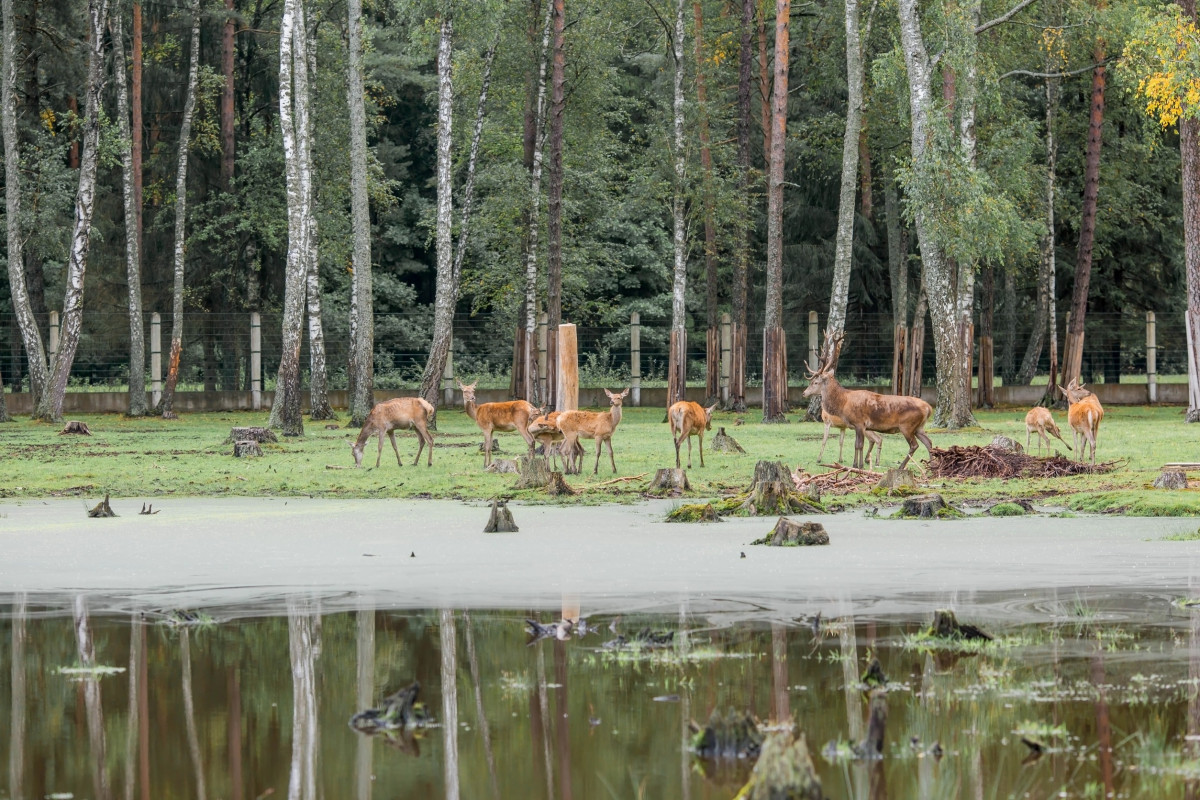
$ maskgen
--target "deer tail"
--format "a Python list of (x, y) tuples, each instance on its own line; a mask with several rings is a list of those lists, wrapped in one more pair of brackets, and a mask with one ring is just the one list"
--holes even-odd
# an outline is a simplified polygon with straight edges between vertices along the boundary
[(417, 398), (423, 408), (424, 408), (428, 415), (432, 415), (435, 413), (435, 409), (433, 405), (428, 401), (423, 398), (419, 397)]

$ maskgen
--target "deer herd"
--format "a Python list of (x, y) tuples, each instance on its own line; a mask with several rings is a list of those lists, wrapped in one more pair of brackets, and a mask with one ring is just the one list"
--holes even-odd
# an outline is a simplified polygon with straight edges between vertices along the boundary
[[(482, 446), (485, 468), (492, 463), (493, 440), (497, 432), (517, 432), (525, 441), (531, 456), (539, 444), (546, 459), (561, 460), (565, 473), (581, 473), (585, 451), (580, 439), (593, 440), (597, 446), (593, 474), (597, 474), (603, 449), (607, 442), (612, 470), (617, 473), (612, 439), (622, 418), (622, 405), (630, 389), (618, 394), (605, 390), (611, 407), (605, 412), (574, 410), (547, 412), (524, 400), (476, 404), (475, 384), (459, 384), (466, 414), (475, 422), (485, 438)], [(882, 449), (882, 434), (901, 434), (910, 447), (899, 467), (905, 468), (921, 443), (932, 455), (932, 443), (923, 429), (934, 409), (919, 397), (888, 395), (844, 388), (834, 377), (836, 353), (811, 372), (803, 397), (820, 396), (825, 431), (817, 461), (821, 460), (832, 427), (840, 429), (839, 463), (846, 431), (855, 431), (854, 469), (869, 467), (873, 450), (877, 467)], [(385, 434), (391, 443), (399, 465), (403, 465), (394, 436), (395, 430), (413, 430), (420, 441), (414, 467), (428, 445), (427, 466), (432, 466), (433, 437), (429, 430), (435, 411), (433, 405), (418, 396), (383, 401), (373, 408), (351, 448), (355, 466), (361, 468), (365, 444), (371, 436), (378, 436), (377, 468), (380, 464)], [(1090, 446), (1091, 462), (1096, 463), (1097, 432), (1104, 413), (1098, 398), (1075, 380), (1059, 389), (1068, 402), (1068, 422), (1074, 434), (1074, 451), (1082, 461)], [(705, 407), (689, 400), (673, 403), (666, 412), (675, 451), (677, 468), (681, 468), (681, 447), (686, 440), (688, 449), (687, 468), (692, 468), (692, 436), (699, 438), (700, 467), (704, 467), (703, 440), (718, 404)], [(1048, 408), (1035, 407), (1025, 416), (1027, 450), (1036, 433), (1039, 452), (1050, 449), (1051, 434), (1070, 450)], [(863, 441), (871, 442), (864, 459)]]

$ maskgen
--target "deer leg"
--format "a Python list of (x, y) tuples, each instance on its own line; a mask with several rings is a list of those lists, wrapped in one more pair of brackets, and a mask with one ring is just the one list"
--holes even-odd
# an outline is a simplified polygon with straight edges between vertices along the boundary
[(432, 455), (434, 447), (434, 438), (427, 428), (428, 427), (423, 427), (423, 431), (426, 438), (428, 447), (427, 467), (432, 467)]
[[(597, 435), (596, 440), (596, 457), (593, 475), (598, 474), (598, 467), (599, 459), (602, 453), (603, 447), (603, 438)], [(615, 466), (614, 471), (615, 473)]]
[[(676, 467), (677, 469), (681, 468), (680, 452), (681, 444), (681, 437), (676, 437), (673, 435), (674, 444), (676, 453)], [(671, 432), (674, 434), (674, 431)]]
[[(611, 436), (606, 439), (608, 445), (608, 449), (610, 454), (610, 460), (613, 472), (615, 475), (617, 471), (615, 465), (615, 457), (613, 451), (611, 440)], [(690, 461), (690, 448), (689, 450), (689, 463)], [(690, 447), (690, 439), (689, 441), (689, 449)]]
[[(917, 431), (914, 435), (926, 449), (930, 456), (932, 456), (932, 443), (928, 436), (922, 431)], [(916, 445), (912, 443), (912, 449), (910, 452), (910, 457), (916, 449)]]
[[(701, 467), (704, 468), (703, 445), (703, 430), (698, 435), (698, 444), (700, 457)], [(690, 445), (690, 438), (689, 443)]]
[[(397, 459), (398, 466), (403, 466), (401, 457), (398, 451), (398, 447), (394, 437), (394, 430), (389, 430), (387, 435), (392, 446)], [(382, 439), (380, 443), (382, 444)]]
[(865, 428), (856, 427), (854, 466), (857, 469), (863, 469), (863, 446), (865, 435)]
[(900, 469), (905, 468), (910, 461), (918, 446), (917, 436), (923, 436), (923, 434), (918, 434), (915, 436), (906, 438), (910, 446), (910, 450), (900, 465)]
[(378, 444), (377, 461), (376, 465), (377, 469), (380, 466), (381, 456), (384, 438), (384, 433), (379, 431), (378, 436)]
[(519, 429), (519, 432), (526, 441), (528, 448), (528, 455), (532, 457), (534, 454), (536, 443), (535, 439), (532, 434), (528, 431), (528, 424), (526, 423), (523, 427)]
[(822, 442), (817, 461), (820, 462), (823, 457), (823, 453), (830, 433), (831, 426), (828, 422), (825, 426), (824, 436)]
[(687, 441), (689, 449), (688, 469), (692, 469), (692, 454), (691, 435), (687, 436)]
[(493, 439), (493, 435), (492, 431), (485, 432), (484, 451), (484, 464), (485, 468), (491, 464), (491, 456)]

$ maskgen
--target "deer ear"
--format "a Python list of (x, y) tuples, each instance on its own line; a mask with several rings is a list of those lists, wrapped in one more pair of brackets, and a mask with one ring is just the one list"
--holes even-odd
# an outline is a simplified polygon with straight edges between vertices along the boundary
[(629, 395), (630, 389), (628, 386), (621, 394), (620, 396), (623, 398)]

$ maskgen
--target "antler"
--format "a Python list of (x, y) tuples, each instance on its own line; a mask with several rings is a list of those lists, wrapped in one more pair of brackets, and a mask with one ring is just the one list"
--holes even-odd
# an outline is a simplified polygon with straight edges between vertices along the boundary
[(823, 349), (823, 356), (819, 362), (815, 371), (806, 370), (807, 376), (809, 380), (827, 371), (831, 371), (837, 362), (844, 339), (844, 335), (841, 331), (833, 335), (827, 329), (826, 334), (825, 345)]

